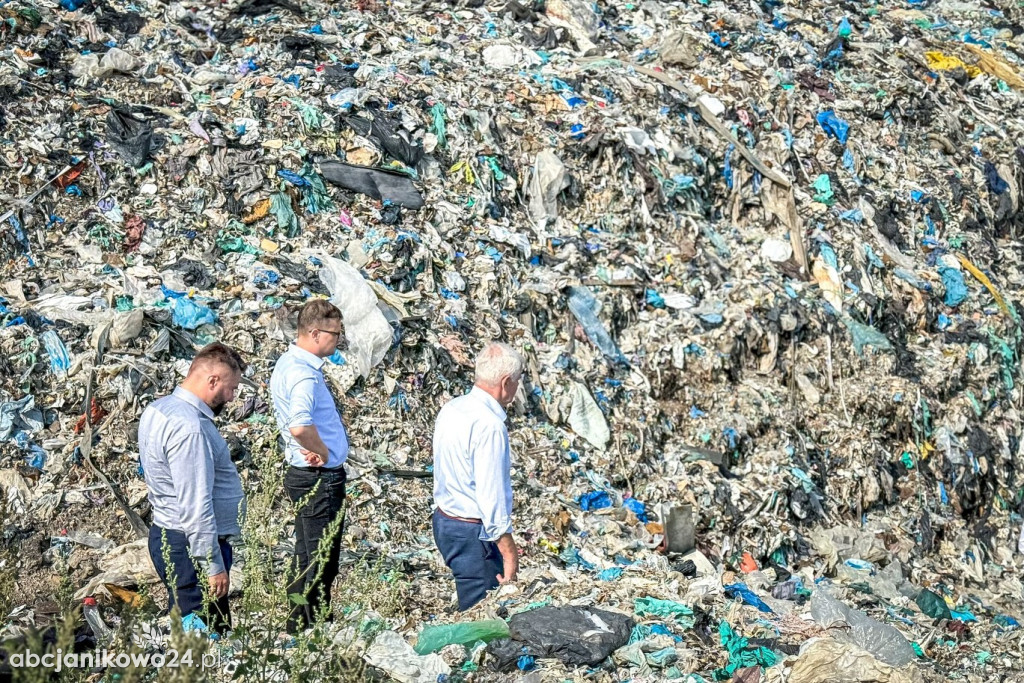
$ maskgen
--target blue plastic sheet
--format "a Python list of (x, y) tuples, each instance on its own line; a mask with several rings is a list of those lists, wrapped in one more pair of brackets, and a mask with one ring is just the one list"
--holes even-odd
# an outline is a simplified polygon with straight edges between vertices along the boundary
[(50, 359), (51, 371), (57, 374), (66, 374), (69, 369), (71, 364), (68, 352), (66, 347), (56, 331), (51, 329), (44, 332), (41, 336), (41, 340)]
[(613, 503), (608, 493), (604, 491), (592, 491), (592, 492), (580, 495), (577, 501), (584, 511), (594, 510), (612, 507)]
[(829, 135), (837, 139), (840, 143), (845, 145), (848, 139), (850, 125), (848, 123), (837, 116), (833, 110), (826, 110), (818, 114), (816, 118), (824, 131)]
[(745, 604), (753, 606), (765, 613), (773, 613), (773, 610), (745, 585), (741, 583), (734, 583), (724, 587), (725, 594), (729, 597), (741, 599)]
[(205, 324), (214, 324), (218, 321), (216, 314), (211, 310), (186, 297), (174, 299), (174, 306), (172, 318), (172, 322), (183, 329), (194, 330)]
[(622, 568), (614, 567), (600, 571), (598, 575), (599, 580), (604, 581), (612, 581), (621, 577), (624, 571)]
[(967, 298), (968, 293), (965, 281), (962, 272), (954, 268), (947, 268), (940, 268), (940, 272), (945, 290), (945, 294), (944, 303), (948, 306), (953, 307), (957, 306)]
[(645, 523), (649, 521), (646, 511), (646, 508), (644, 503), (634, 498), (628, 498), (623, 501), (623, 507), (624, 507), (634, 512), (637, 517), (641, 522)]

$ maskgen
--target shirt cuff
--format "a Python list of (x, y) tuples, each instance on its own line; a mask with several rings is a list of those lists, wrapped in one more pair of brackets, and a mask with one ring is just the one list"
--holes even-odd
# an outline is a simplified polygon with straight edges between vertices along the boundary
[(499, 520), (495, 525), (484, 525), (481, 530), (480, 540), (495, 542), (503, 535), (512, 533), (513, 528), (510, 518), (503, 520)]
[(288, 423), (287, 428), (288, 430), (298, 427), (302, 427), (311, 426), (315, 424), (311, 416), (302, 416), (294, 418)]

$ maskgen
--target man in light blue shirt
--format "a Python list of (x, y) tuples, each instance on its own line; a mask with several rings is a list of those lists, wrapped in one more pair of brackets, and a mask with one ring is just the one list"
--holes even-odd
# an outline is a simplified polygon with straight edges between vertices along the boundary
[(517, 394), (523, 369), (523, 358), (507, 344), (489, 343), (476, 359), (474, 387), (470, 392), (447, 403), (438, 414), (433, 439), (435, 508), (432, 520), (435, 541), (446, 563), (454, 574), (460, 610), (467, 610), (482, 600), (488, 590), (513, 581), (518, 571), (518, 549), (512, 536), (512, 493), (510, 477), (510, 451), (505, 409)]
[[(325, 359), (333, 355), (345, 333), (340, 311), (326, 300), (315, 300), (306, 304), (299, 313), (296, 340), (276, 363), (270, 384), (276, 420), (284, 443), (285, 456), (289, 465), (284, 482), (286, 492), (293, 503), (306, 502), (296, 512), (295, 530), (296, 542), (292, 581), (287, 593), (304, 596), (304, 602), (294, 606), (287, 629), (293, 633), (313, 623), (322, 611), (328, 621), (333, 619), (330, 602), (331, 586), (338, 573), (341, 544), (346, 477), (343, 464), (348, 454), (348, 439), (337, 408), (322, 371)], [(317, 562), (319, 550), (326, 552), (324, 562)]]
[[(245, 364), (234, 349), (215, 342), (201, 350), (193, 360), (186, 378), (173, 394), (154, 401), (143, 412), (139, 427), (139, 450), (153, 515), (149, 538), (149, 551), (155, 567), (169, 594), (169, 610), (177, 604), (183, 617), (196, 613), (202, 614), (210, 627), (220, 632), (231, 627), (227, 599), (232, 552), (228, 539), (240, 535), (240, 517), (244, 511), (244, 496), (238, 472), (231, 461), (228, 447), (213, 420), (235, 396)], [(209, 610), (204, 610), (203, 585), (207, 580), (214, 601)], [(174, 587), (168, 583), (173, 568)]]

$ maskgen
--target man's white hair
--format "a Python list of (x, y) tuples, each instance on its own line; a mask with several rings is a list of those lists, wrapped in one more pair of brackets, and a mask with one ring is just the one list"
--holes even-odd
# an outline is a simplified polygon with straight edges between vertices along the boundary
[(476, 383), (492, 386), (497, 386), (504, 377), (520, 378), (524, 367), (524, 360), (520, 353), (507, 344), (498, 342), (489, 342), (477, 356), (475, 366), (475, 379)]

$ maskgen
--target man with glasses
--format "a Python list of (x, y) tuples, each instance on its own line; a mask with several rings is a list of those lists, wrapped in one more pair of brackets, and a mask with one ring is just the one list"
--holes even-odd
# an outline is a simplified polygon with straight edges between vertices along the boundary
[[(154, 401), (143, 411), (138, 432), (140, 456), (152, 511), (148, 548), (155, 567), (169, 594), (169, 610), (177, 604), (183, 617), (197, 612), (214, 631), (223, 632), (231, 627), (228, 607), (229, 573), (232, 563), (232, 550), (229, 539), (240, 535), (240, 518), (245, 508), (244, 494), (238, 473), (230, 458), (229, 449), (213, 420), (235, 396), (246, 365), (237, 352), (224, 344), (212, 343), (195, 355), (185, 380), (170, 395)], [(209, 610), (203, 610), (204, 583), (208, 583), (212, 604)]]
[(325, 359), (333, 355), (345, 333), (340, 310), (326, 300), (313, 300), (303, 306), (298, 316), (297, 339), (276, 363), (270, 383), (275, 415), (282, 437), (288, 467), (284, 481), (286, 492), (293, 503), (302, 505), (296, 510), (295, 533), (294, 579), (288, 590), (289, 595), (298, 594), (305, 598), (293, 607), (287, 630), (293, 633), (310, 625), (323, 610), (327, 620), (333, 620), (330, 602), (331, 587), (338, 573), (343, 521), (340, 517), (344, 502), (346, 477), (343, 464), (348, 454), (348, 439), (333, 397), (328, 388), (322, 369)]

